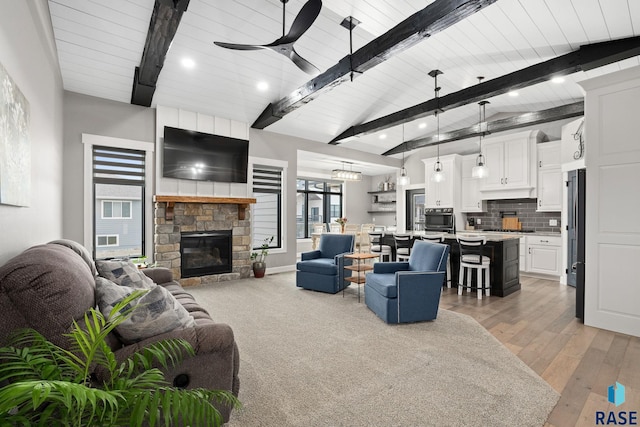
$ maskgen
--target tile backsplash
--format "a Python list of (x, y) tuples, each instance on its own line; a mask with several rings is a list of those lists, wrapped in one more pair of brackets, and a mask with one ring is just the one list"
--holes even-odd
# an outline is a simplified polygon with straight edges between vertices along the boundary
[[(502, 219), (501, 212), (515, 212), (521, 223), (523, 230), (534, 230), (537, 232), (561, 232), (561, 212), (536, 212), (536, 199), (512, 199), (510, 200), (493, 200), (487, 201), (487, 212), (481, 213), (470, 213), (466, 214), (466, 218), (481, 219), (481, 224), (476, 224), (475, 229), (497, 229), (502, 228)], [(557, 226), (550, 226), (549, 221), (555, 219), (557, 222)]]

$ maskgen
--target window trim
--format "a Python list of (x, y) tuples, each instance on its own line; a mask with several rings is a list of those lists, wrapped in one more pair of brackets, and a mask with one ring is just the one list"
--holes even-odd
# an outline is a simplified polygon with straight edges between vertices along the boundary
[[(96, 247), (108, 247), (119, 246), (119, 235), (117, 234), (112, 234), (110, 235), (96, 235)], [(101, 237), (105, 237), (107, 240), (107, 244), (103, 245), (101, 245), (98, 243), (98, 239)], [(116, 243), (112, 245), (111, 246), (108, 242), (109, 237), (115, 237), (116, 239)]]
[[(249, 169), (250, 173), (248, 177), (248, 189), (253, 195), (253, 171), (255, 165), (262, 166), (268, 166), (277, 167), (282, 169), (281, 182), (280, 218), (281, 238), (280, 247), (269, 249), (269, 254), (280, 254), (287, 253), (287, 238), (288, 234), (287, 225), (287, 192), (288, 186), (287, 182), (288, 178), (288, 161), (279, 160), (249, 156)], [(252, 244), (253, 246), (253, 226), (254, 222), (252, 221), (251, 238)], [(252, 219), (253, 217), (253, 204), (252, 206)]]
[(153, 262), (154, 249), (153, 228), (153, 193), (154, 185), (153, 181), (155, 164), (154, 159), (155, 144), (156, 143), (82, 133), (82, 141), (84, 148), (83, 166), (84, 170), (84, 187), (83, 196), (84, 216), (83, 220), (84, 226), (83, 245), (93, 254), (95, 247), (93, 215), (94, 209), (93, 184), (93, 149), (94, 145), (114, 148), (131, 149), (145, 152), (145, 164), (149, 166), (145, 168), (145, 183), (144, 202), (145, 227), (144, 231), (145, 253), (148, 259)]
[[(133, 219), (132, 212), (132, 202), (125, 200), (106, 199), (101, 201), (101, 218), (107, 220)], [(104, 212), (105, 203), (121, 203), (121, 213), (122, 211), (122, 207), (125, 203), (129, 204), (129, 216), (121, 216), (123, 215), (117, 217), (112, 215), (113, 216), (105, 216), (105, 210)], [(112, 210), (113, 213), (113, 207)]]

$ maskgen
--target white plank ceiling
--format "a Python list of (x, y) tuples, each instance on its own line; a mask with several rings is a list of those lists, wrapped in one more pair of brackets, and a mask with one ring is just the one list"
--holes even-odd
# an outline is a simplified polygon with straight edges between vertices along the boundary
[[(270, 126), (265, 130), (326, 143), (349, 127), (398, 111), (433, 98), (434, 81), (426, 73), (437, 68), (445, 73), (438, 78), (442, 96), (476, 84), (478, 75), (491, 79), (578, 49), (580, 45), (640, 35), (640, 0), (497, 0), (494, 4), (379, 65), (360, 76), (326, 93)], [(255, 44), (268, 44), (282, 35), (282, 3), (278, 0), (191, 0), (169, 52), (159, 79), (152, 105), (177, 107), (252, 124), (269, 103), (278, 101), (312, 78), (285, 58), (271, 51), (233, 51), (214, 46), (213, 41)], [(139, 65), (154, 4), (154, 0), (48, 0), (65, 90), (130, 103), (134, 69)], [(350, 14), (362, 23), (353, 30), (354, 49), (358, 49), (411, 15), (429, 5), (432, 0), (324, 0), (320, 15), (314, 24), (294, 45), (300, 55), (324, 71), (349, 53), (349, 32), (339, 23)], [(547, 82), (520, 91), (517, 97), (503, 95), (491, 99), (485, 115), (534, 111), (562, 105), (583, 99), (577, 81), (640, 64), (639, 56), (607, 66), (567, 76), (563, 84)], [(362, 136), (343, 143), (344, 147), (379, 154), (402, 142), (402, 125), (373, 134)], [(440, 118), (440, 128), (444, 131), (472, 125), (478, 120), (478, 106), (473, 104), (444, 112)], [(405, 140), (435, 134), (435, 119), (430, 117), (405, 124)], [(289, 0), (286, 9), (286, 31), (306, 0)], [(185, 57), (195, 61), (195, 68), (187, 69), (180, 64)], [(264, 92), (256, 88), (257, 82), (266, 82), (270, 87)]]

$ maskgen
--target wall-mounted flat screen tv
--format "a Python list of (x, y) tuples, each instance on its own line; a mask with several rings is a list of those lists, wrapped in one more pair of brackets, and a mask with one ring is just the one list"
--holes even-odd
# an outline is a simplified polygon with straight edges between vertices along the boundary
[(164, 126), (163, 155), (163, 177), (204, 181), (247, 183), (247, 177), (249, 140), (240, 139)]

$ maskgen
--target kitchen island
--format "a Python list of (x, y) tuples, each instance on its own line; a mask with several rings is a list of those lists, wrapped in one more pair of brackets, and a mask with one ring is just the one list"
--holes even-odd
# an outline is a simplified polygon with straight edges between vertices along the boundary
[[(492, 232), (483, 234), (486, 238), (485, 253), (491, 260), (490, 272), (491, 296), (503, 297), (521, 289), (519, 276), (520, 270), (519, 257), (520, 246), (519, 241), (521, 236), (517, 234)], [(456, 234), (445, 234), (445, 243), (450, 245), (451, 278), (451, 287), (457, 289), (459, 273), (460, 252)], [(383, 243), (389, 245), (395, 249), (395, 245), (392, 233), (386, 233), (383, 239)], [(480, 233), (467, 233), (462, 232), (458, 235), (476, 236)], [(423, 233), (415, 233), (412, 238), (419, 239)], [(472, 285), (476, 286), (477, 279), (474, 273)]]
[[(491, 261), (490, 270), (491, 295), (502, 297), (506, 296), (521, 289), (519, 277), (520, 268), (519, 263), (520, 258), (519, 255), (520, 246), (519, 241), (521, 236), (509, 234), (497, 234), (489, 233), (483, 235), (486, 237), (485, 254), (490, 257)], [(451, 249), (450, 253), (452, 277), (452, 287), (457, 287), (459, 268), (460, 253), (455, 234), (447, 234), (445, 237), (445, 243), (449, 244)], [(476, 286), (476, 279), (474, 274), (473, 285)]]

